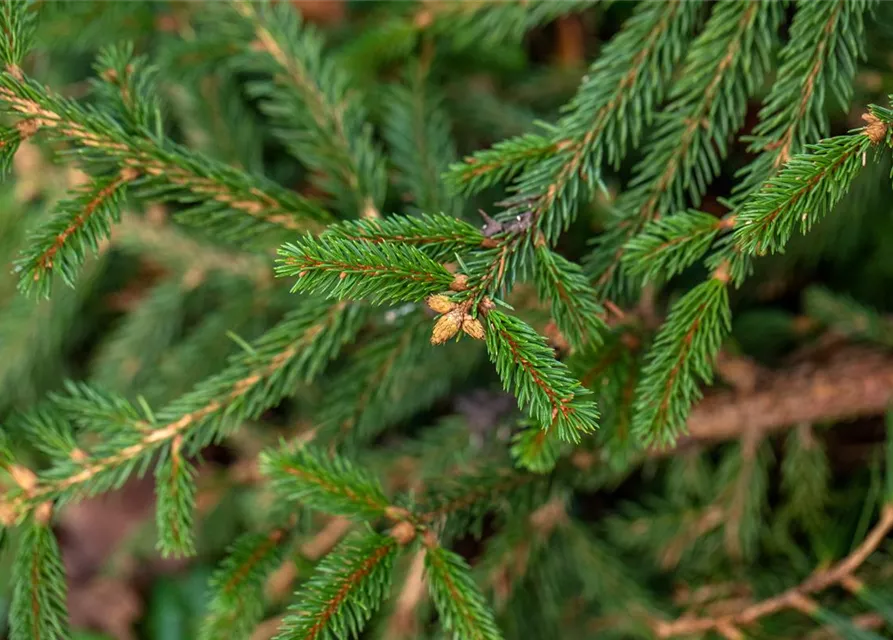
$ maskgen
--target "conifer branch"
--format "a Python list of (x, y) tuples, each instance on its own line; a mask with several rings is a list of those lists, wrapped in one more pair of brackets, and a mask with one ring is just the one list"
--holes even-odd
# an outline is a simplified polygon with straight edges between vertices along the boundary
[(185, 230), (173, 224), (157, 224), (142, 217), (127, 214), (116, 228), (112, 240), (113, 246), (120, 250), (142, 256), (148, 256), (167, 267), (186, 273), (194, 268), (206, 273), (220, 272), (233, 276), (239, 276), (254, 282), (259, 286), (265, 286), (272, 282), (272, 270), (267, 260), (258, 255), (228, 251), (188, 234)]
[(799, 604), (805, 596), (820, 592), (853, 576), (854, 572), (868, 559), (881, 544), (893, 528), (893, 505), (885, 504), (881, 511), (880, 519), (859, 546), (845, 558), (829, 568), (817, 571), (798, 585), (777, 595), (744, 608), (737, 613), (719, 618), (684, 618), (674, 622), (657, 622), (654, 627), (658, 635), (663, 638), (707, 632), (716, 629), (722, 624), (740, 626), (752, 624), (762, 618), (779, 612), (785, 609), (800, 609)]
[(758, 255), (782, 251), (797, 226), (803, 235), (842, 198), (866, 161), (865, 155), (875, 142), (865, 130), (858, 133), (827, 139), (815, 145), (809, 145), (806, 152), (791, 159), (777, 176), (768, 180), (742, 207), (736, 219), (734, 234), (735, 245), (747, 254)]
[[(508, 207), (499, 218), (500, 222), (524, 221), (499, 237), (496, 249), (484, 256), (470, 275), (474, 288), (485, 293), (495, 293), (527, 258), (539, 231), (552, 244), (575, 217), (578, 195), (591, 191), (600, 181), (600, 162), (610, 145), (621, 144), (613, 157), (622, 158), (629, 132), (627, 123), (633, 119), (632, 131), (638, 132), (650, 118), (652, 104), (657, 101), (663, 82), (667, 80), (700, 8), (690, 3), (674, 2), (668, 6), (659, 6), (646, 3), (639, 6), (636, 14), (608, 46), (604, 54), (594, 65), (586, 82), (569, 108), (574, 111), (558, 127), (578, 127), (578, 137), (555, 141), (560, 152), (537, 164), (519, 178)], [(656, 77), (651, 76), (652, 70), (658, 70)]]
[(271, 74), (272, 80), (254, 82), (251, 87), (255, 95), (261, 98), (263, 108), (277, 126), (276, 133), (296, 157), (317, 173), (314, 179), (320, 188), (332, 197), (337, 210), (346, 217), (378, 218), (386, 187), (386, 168), (379, 149), (374, 145), (361, 98), (351, 87), (350, 77), (331, 59), (323, 55), (321, 38), (311, 27), (304, 25), (290, 5), (272, 5), (233, 0), (233, 8), (250, 30), (241, 64), (244, 68)]
[(448, 193), (441, 176), (456, 156), (450, 123), (442, 105), (442, 98), (435, 93), (428, 80), (424, 63), (419, 63), (418, 67), (411, 73), (406, 86), (394, 86), (387, 97), (387, 111), (383, 133), (390, 149), (391, 162), (398, 171), (398, 188), (413, 202), (412, 213), (431, 212), (441, 212), (454, 217), (461, 212), (461, 203)]
[(806, 290), (804, 297), (805, 314), (849, 337), (859, 338), (887, 346), (893, 346), (893, 321), (880, 315), (876, 311), (858, 303), (850, 297), (838, 295), (820, 287), (813, 287)]
[(485, 517), (495, 511), (503, 514), (534, 509), (535, 504), (541, 504), (549, 486), (548, 476), (514, 470), (508, 471), (494, 471), (488, 470), (456, 476), (448, 481), (430, 486), (420, 501), (420, 511), (419, 519), (424, 525), (437, 528), (443, 539), (470, 532), (480, 532)]
[(463, 379), (479, 361), (478, 352), (457, 344), (453, 351), (455, 360), (447, 370), (430, 363), (435, 354), (430, 341), (431, 327), (429, 318), (415, 310), (403, 321), (387, 327), (386, 332), (358, 350), (353, 361), (326, 386), (323, 394), (327, 401), (318, 416), (321, 434), (329, 435), (334, 442), (349, 447), (369, 442), (391, 426), (429, 406), (449, 390), (454, 383)]
[(271, 477), (274, 488), (284, 499), (330, 513), (363, 520), (380, 518), (389, 513), (389, 503), (378, 481), (355, 467), (346, 459), (338, 455), (328, 456), (303, 447), (294, 452), (283, 448), (274, 452), (268, 452), (261, 457), (261, 468), (263, 473)]
[(627, 242), (624, 248), (622, 260), (624, 268), (630, 275), (642, 277), (645, 282), (667, 279), (680, 273), (703, 257), (707, 252), (719, 233), (734, 226), (736, 220), (733, 215), (720, 220), (713, 216), (694, 210), (654, 220), (646, 224), (640, 233)]
[(836, 0), (832, 3), (798, 2), (788, 43), (781, 52), (778, 75), (760, 111), (759, 122), (754, 129), (748, 150), (761, 154), (740, 173), (741, 179), (735, 189), (733, 200), (738, 203), (776, 173), (796, 154), (801, 152), (807, 143), (828, 135), (829, 127), (824, 103), (826, 94), (831, 93), (843, 109), (849, 103), (852, 93), (852, 83), (858, 59), (864, 56), (864, 15), (873, 4), (872, 0)]
[(560, 146), (544, 135), (532, 134), (524, 134), (517, 137), (497, 142), (490, 148), (477, 151), (458, 163), (453, 163), (443, 177), (453, 192), (467, 196), (471, 196), (497, 184), (506, 182), (551, 157), (560, 150)]
[(100, 52), (94, 65), (94, 69), (98, 77), (93, 82), (93, 91), (100, 100), (108, 104), (113, 111), (119, 114), (129, 130), (142, 131), (160, 139), (162, 130), (161, 109), (158, 99), (158, 88), (155, 80), (156, 70), (148, 65), (144, 57), (135, 57), (133, 43), (127, 42), (122, 44), (104, 47)]
[(126, 185), (137, 179), (138, 175), (134, 169), (126, 167), (118, 174), (110, 177), (100, 178), (80, 189), (77, 197), (57, 205), (58, 211), (50, 222), (38, 228), (29, 239), (29, 247), (15, 266), (20, 273), (19, 288), (26, 293), (34, 293), (39, 297), (49, 297), (54, 275), (58, 274), (67, 285), (74, 287), (77, 269), (83, 264), (88, 250), (97, 253), (101, 242), (109, 237), (112, 224), (120, 219), (120, 206)]
[(601, 318), (604, 312), (580, 267), (544, 245), (537, 247), (533, 275), (540, 299), (551, 303), (551, 315), (563, 335), (575, 350), (582, 348), (589, 342), (598, 343), (606, 326)]
[(48, 522), (38, 518), (25, 526), (13, 571), (13, 582), (14, 588), (10, 610), (11, 630), (10, 640), (52, 640), (68, 638), (70, 634), (66, 602), (66, 577), (58, 544)]
[(281, 561), (290, 532), (285, 528), (277, 527), (266, 533), (251, 533), (241, 536), (230, 549), (225, 560), (211, 578), (210, 589), (212, 596), (208, 615), (201, 628), (201, 640), (214, 640), (224, 635), (241, 640), (249, 637), (254, 627), (263, 614), (263, 592), (265, 579)]
[(528, 412), (544, 430), (555, 429), (561, 439), (578, 443), (581, 434), (590, 433), (597, 428), (598, 413), (594, 403), (585, 399), (590, 392), (574, 379), (565, 365), (555, 359), (552, 351), (533, 329), (521, 321), (496, 310), (491, 310), (486, 316), (486, 339), (488, 351), (506, 390), (514, 393), (518, 400), (519, 407)]
[(346, 221), (331, 225), (321, 234), (320, 239), (335, 237), (353, 241), (361, 241), (377, 244), (406, 244), (416, 247), (435, 261), (444, 261), (453, 257), (455, 253), (464, 253), (480, 247), (486, 240), (479, 230), (463, 220), (445, 214), (422, 214), (417, 216), (390, 216), (383, 219)]
[(285, 244), (278, 252), (282, 257), (276, 270), (278, 276), (298, 276), (291, 292), (312, 292), (340, 299), (367, 299), (374, 303), (409, 301), (419, 301), (432, 294), (448, 290), (454, 278), (450, 272), (415, 247), (401, 244), (375, 244), (363, 241), (353, 241), (332, 237), (322, 243), (308, 236), (298, 242)]
[[(828, 206), (842, 196), (858, 168), (855, 163), (864, 160), (869, 137), (856, 135), (840, 137), (853, 143), (851, 150), (842, 140), (824, 150), (822, 163), (801, 159), (786, 181), (790, 201), (774, 200), (771, 193), (760, 190), (763, 195), (750, 196), (752, 192), (775, 174), (790, 154), (803, 146), (805, 140), (827, 128), (822, 112), (826, 81), (844, 105), (850, 94), (849, 83), (836, 84), (832, 79), (854, 72), (854, 61), (861, 49), (862, 15), (870, 4), (837, 2), (832, 6), (806, 2), (799, 5), (792, 30), (795, 35), (782, 54), (783, 62), (779, 78), (766, 100), (755, 132), (757, 136), (749, 150), (763, 152), (744, 172), (745, 177), (736, 189), (737, 212), (718, 223), (726, 230), (731, 223), (733, 234), (708, 262), (714, 270), (712, 280), (742, 282), (750, 267), (738, 235), (740, 227), (750, 226), (741, 232), (755, 253), (761, 242), (773, 242), (778, 250), (789, 239), (798, 217), (802, 229), (806, 229), (821, 215), (804, 203)], [(704, 245), (693, 241), (697, 235), (686, 238), (683, 234), (691, 230), (681, 221), (663, 241), (680, 248), (668, 254), (678, 268), (689, 262)], [(713, 351), (691, 352), (684, 342), (677, 346), (687, 352), (677, 354), (676, 362), (683, 363), (692, 353), (704, 364), (716, 356), (724, 331), (713, 342)], [(886, 117), (875, 109), (871, 124), (876, 137)], [(626, 246), (648, 250), (651, 245), (647, 235), (641, 240), (634, 240)], [(853, 28), (845, 33), (834, 28), (841, 16)], [(842, 179), (841, 184), (822, 185), (822, 178), (837, 175)], [(755, 220), (771, 226), (779, 231), (754, 231)], [(804, 189), (800, 189), (804, 173), (818, 179)], [(675, 304), (670, 315), (687, 303), (687, 295)], [(741, 218), (742, 209), (749, 207), (749, 218)], [(782, 214), (782, 225), (775, 228), (774, 221)], [(730, 311), (724, 305), (720, 312), (727, 315)], [(807, 67), (810, 71), (804, 79), (802, 73)], [(830, 52), (841, 51), (839, 58)], [(789, 208), (785, 216), (785, 203)]]
[(5, 67), (15, 73), (21, 74), (19, 66), (32, 45), (35, 33), (36, 21), (35, 11), (29, 10), (27, 0), (11, 0), (0, 5), (0, 28), (4, 34), (0, 41), (0, 57)]
[(470, 568), (461, 556), (440, 546), (433, 534), (428, 533), (424, 538), (426, 548), (425, 557), (429, 591), (443, 625), (458, 640), (494, 640), (503, 638), (483, 595), (470, 574)]
[(393, 563), (399, 548), (399, 542), (392, 536), (369, 533), (364, 536), (345, 540), (335, 551), (324, 558), (306, 585), (298, 592), (296, 604), (290, 607), (276, 640), (315, 640), (358, 637), (363, 627), (388, 593), (392, 576)]
[(195, 500), (196, 487), (194, 482), (195, 470), (192, 464), (183, 457), (182, 449), (183, 437), (178, 435), (173, 438), (170, 448), (162, 462), (156, 468), (156, 489), (157, 499), (156, 512), (158, 535), (157, 546), (163, 556), (190, 556), (195, 554), (195, 543), (193, 539)]
[(530, 29), (553, 20), (557, 17), (580, 11), (593, 5), (596, 0), (571, 0), (557, 4), (549, 3), (521, 4), (505, 3), (498, 0), (449, 0), (425, 5), (413, 15), (413, 25), (421, 31), (448, 37), (459, 47), (478, 45), (482, 42), (494, 45), (507, 41), (518, 40)]
[(683, 431), (690, 407), (701, 395), (697, 380), (709, 383), (712, 379), (712, 355), (718, 351), (722, 338), (729, 329), (731, 321), (728, 308), (728, 295), (725, 281), (714, 278), (699, 285), (686, 294), (673, 308), (665, 323), (661, 328), (649, 352), (641, 380), (637, 386), (633, 430), (637, 437), (646, 444), (668, 445)]
[(758, 89), (769, 60), (781, 14), (778, 3), (756, 4), (742, 0), (716, 5), (703, 33), (698, 36), (686, 58), (683, 81), (675, 85), (665, 115), (649, 139), (645, 157), (638, 165), (630, 186), (617, 201), (617, 218), (609, 232), (600, 238), (592, 255), (587, 259), (589, 269), (597, 279), (596, 288), (611, 293), (623, 289), (619, 268), (623, 262), (624, 247), (650, 221), (684, 208), (686, 194), (697, 204), (710, 183), (719, 171), (721, 159), (727, 154), (730, 138), (743, 123), (748, 97)]
[[(189, 205), (178, 217), (186, 223), (209, 228), (225, 238), (240, 239), (274, 228), (305, 229), (330, 220), (329, 214), (313, 203), (262, 178), (249, 175), (167, 141), (158, 141), (147, 131), (128, 131), (104, 113), (89, 110), (75, 102), (58, 96), (33, 81), (7, 71), (0, 75), (0, 109), (20, 119), (20, 126), (32, 133), (40, 130), (55, 139), (73, 143), (80, 152), (79, 157), (86, 163), (116, 163), (121, 171), (135, 172), (140, 176), (133, 186), (138, 197), (156, 200), (176, 201)], [(244, 217), (232, 217), (231, 211), (239, 212)]]
[(15, 506), (26, 510), (38, 500), (75, 498), (93, 494), (119, 485), (135, 470), (150, 463), (152, 454), (182, 438), (185, 451), (192, 452), (221, 437), (229, 428), (275, 404), (293, 390), (296, 381), (312, 379), (322, 367), (359, 328), (362, 317), (356, 308), (342, 305), (331, 306), (316, 301), (288, 317), (254, 343), (254, 352), (235, 355), (227, 367), (156, 413), (148, 423), (126, 400), (116, 399), (106, 405), (95, 406), (97, 395), (88, 388), (72, 387), (69, 396), (56, 397), (55, 402), (73, 420), (81, 422), (88, 430), (108, 434), (107, 440), (92, 450), (86, 459), (60, 461), (40, 475), (40, 483), (29, 500)]

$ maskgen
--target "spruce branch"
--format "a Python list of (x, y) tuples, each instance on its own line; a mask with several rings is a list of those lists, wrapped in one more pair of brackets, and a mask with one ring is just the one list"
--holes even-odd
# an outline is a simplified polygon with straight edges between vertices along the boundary
[(162, 139), (162, 120), (156, 78), (157, 70), (148, 64), (144, 56), (135, 57), (133, 43), (127, 42), (122, 44), (107, 46), (100, 50), (94, 65), (97, 78), (92, 81), (94, 92), (101, 102), (109, 105), (114, 113), (118, 114), (128, 130), (153, 134), (158, 139)]
[(278, 276), (298, 276), (291, 292), (313, 292), (341, 299), (367, 299), (374, 303), (409, 301), (420, 301), (428, 295), (447, 290), (455, 277), (442, 266), (413, 246), (398, 244), (373, 243), (330, 237), (323, 241), (308, 236), (296, 242), (285, 244), (278, 252), (282, 257), (276, 270)]
[(84, 263), (88, 250), (98, 254), (101, 243), (109, 238), (112, 224), (119, 221), (121, 202), (126, 186), (138, 178), (136, 170), (126, 167), (118, 174), (94, 180), (80, 189), (78, 196), (57, 204), (57, 212), (48, 223), (39, 227), (29, 238), (28, 247), (16, 264), (16, 269), (20, 274), (19, 289), (27, 294), (34, 294), (39, 297), (49, 297), (54, 276), (58, 274), (68, 286), (74, 287), (79, 267)]
[(584, 10), (595, 4), (595, 0), (570, 0), (559, 3), (540, 3), (522, 4), (506, 3), (499, 0), (477, 0), (470, 2), (462, 0), (449, 0), (424, 6), (412, 16), (413, 24), (418, 30), (448, 38), (459, 48), (478, 46), (482, 43), (494, 46), (504, 42), (520, 41), (524, 34), (535, 27), (549, 22), (560, 16)]
[(624, 268), (630, 275), (642, 277), (644, 282), (667, 279), (680, 273), (703, 257), (706, 253), (719, 233), (734, 226), (735, 222), (734, 216), (718, 219), (713, 216), (694, 210), (654, 220), (646, 224), (641, 232), (628, 241), (624, 248), (622, 257)]
[(433, 260), (444, 261), (454, 256), (455, 253), (464, 253), (480, 247), (486, 240), (479, 230), (468, 223), (453, 216), (438, 213), (413, 216), (390, 216), (383, 219), (346, 221), (331, 225), (321, 234), (320, 239), (334, 237), (352, 241), (363, 241), (375, 244), (405, 244), (416, 247)]
[(852, 95), (852, 84), (858, 61), (864, 54), (864, 16), (875, 3), (871, 0), (836, 0), (831, 3), (798, 2), (788, 43), (781, 51), (778, 75), (759, 113), (759, 122), (748, 139), (750, 152), (759, 152), (759, 156), (739, 173), (740, 181), (734, 190), (733, 201), (738, 204), (775, 174), (796, 154), (801, 152), (809, 142), (828, 135), (829, 129), (825, 100), (827, 94), (833, 95), (840, 107), (845, 109)]
[[(717, 629), (722, 625), (742, 626), (752, 624), (760, 619), (787, 609), (802, 609), (801, 605), (807, 596), (823, 591), (852, 577), (854, 573), (873, 554), (893, 528), (893, 505), (885, 504), (881, 511), (880, 519), (858, 547), (846, 557), (829, 568), (818, 570), (799, 584), (777, 595), (751, 605), (733, 614), (717, 618), (683, 618), (673, 622), (658, 621), (655, 625), (655, 630), (659, 637), (665, 638), (706, 632)], [(814, 611), (815, 607), (807, 606), (806, 609)]]
[(296, 604), (290, 607), (275, 640), (332, 640), (358, 637), (363, 628), (389, 591), (392, 575), (393, 563), (400, 546), (393, 536), (368, 533), (360, 537), (348, 538), (322, 560), (311, 578), (296, 595)]
[[(487, 255), (482, 255), (469, 274), (475, 289), (485, 293), (494, 293), (504, 287), (517, 269), (525, 264), (541, 232), (547, 243), (553, 243), (575, 217), (578, 197), (591, 191), (600, 181), (600, 163), (609, 144), (621, 144), (625, 150), (628, 122), (647, 123), (663, 83), (667, 81), (700, 8), (692, 3), (674, 2), (667, 7), (645, 3), (638, 6), (636, 14), (606, 48), (604, 55), (597, 61), (570, 108), (573, 112), (558, 126), (574, 129), (574, 121), (587, 123), (573, 138), (560, 138), (554, 142), (560, 152), (536, 164), (519, 177), (506, 210), (497, 218), (505, 225), (519, 223), (499, 236), (496, 248)], [(644, 124), (633, 124), (632, 131), (638, 131)], [(623, 154), (618, 150), (615, 157), (620, 158)]]
[(669, 104), (649, 139), (645, 153), (628, 188), (616, 202), (617, 215), (608, 233), (598, 239), (592, 254), (587, 260), (589, 270), (597, 280), (596, 289), (612, 294), (623, 289), (622, 274), (618, 271), (623, 262), (624, 248), (647, 223), (685, 208), (687, 196), (696, 205), (720, 169), (720, 162), (727, 154), (731, 137), (743, 123), (748, 97), (757, 91), (769, 62), (781, 13), (778, 3), (756, 4), (743, 0), (716, 5), (709, 21), (688, 52), (681, 82), (674, 85)]
[(594, 403), (585, 399), (590, 392), (574, 379), (566, 365), (555, 359), (553, 352), (536, 332), (522, 321), (493, 309), (486, 314), (486, 341), (488, 351), (506, 390), (515, 394), (520, 408), (527, 411), (544, 430), (554, 429), (561, 439), (578, 443), (582, 434), (589, 433), (597, 428), (598, 413)]
[(171, 346), (183, 324), (185, 308), (189, 292), (201, 282), (202, 272), (198, 270), (189, 270), (182, 279), (173, 278), (154, 287), (131, 313), (126, 316), (99, 347), (97, 355), (91, 366), (94, 380), (105, 388), (122, 391), (138, 390), (142, 388), (148, 375), (152, 374), (163, 352)]
[(461, 203), (447, 192), (441, 176), (456, 156), (456, 152), (448, 117), (443, 108), (442, 97), (436, 94), (430, 85), (425, 68), (421, 64), (410, 74), (405, 86), (398, 85), (391, 88), (386, 98), (387, 111), (384, 124), (383, 134), (388, 144), (391, 162), (398, 171), (397, 186), (413, 203), (412, 213), (441, 212), (455, 218), (461, 211)]
[(174, 224), (152, 222), (145, 217), (125, 215), (115, 231), (112, 241), (114, 248), (136, 256), (150, 256), (153, 260), (174, 271), (185, 274), (196, 269), (205, 274), (220, 273), (253, 281), (259, 287), (268, 286), (272, 280), (272, 270), (265, 257), (250, 253), (242, 253), (222, 248), (204, 239), (196, 237), (187, 230)]
[(495, 143), (491, 148), (476, 151), (461, 162), (453, 163), (443, 177), (446, 183), (454, 193), (470, 196), (485, 190), (497, 184), (506, 182), (549, 158), (559, 151), (560, 147), (545, 135), (528, 133)]
[(326, 435), (339, 444), (351, 448), (369, 442), (390, 427), (428, 407), (471, 372), (479, 360), (479, 351), (467, 346), (467, 342), (453, 348), (453, 363), (447, 368), (431, 365), (436, 355), (430, 342), (431, 324), (427, 316), (416, 311), (387, 327), (382, 335), (376, 337), (357, 351), (351, 363), (325, 386), (323, 392), (326, 401), (317, 418), (321, 435)]
[(27, 0), (9, 0), (0, 6), (0, 31), (2, 35), (0, 39), (0, 58), (6, 68), (21, 73), (19, 66), (33, 44), (36, 24), (36, 13), (29, 9)]
[(642, 377), (636, 389), (635, 413), (633, 421), (633, 432), (645, 444), (668, 445), (683, 431), (691, 405), (702, 396), (698, 386), (698, 380), (708, 383), (713, 379), (712, 359), (731, 323), (726, 281), (714, 278), (699, 285), (687, 293), (673, 308), (665, 323), (661, 328), (648, 354)]
[(174, 437), (170, 447), (156, 468), (156, 516), (158, 536), (157, 547), (163, 556), (190, 556), (195, 554), (195, 543), (193, 537), (193, 526), (196, 497), (195, 467), (183, 457), (182, 448), (183, 438), (179, 435)]
[(84, 386), (70, 387), (68, 395), (54, 399), (61, 410), (85, 429), (105, 435), (103, 442), (91, 449), (87, 458), (59, 461), (40, 475), (39, 485), (26, 502), (17, 504), (17, 508), (27, 510), (36, 502), (49, 499), (68, 499), (91, 495), (120, 485), (135, 471), (150, 464), (153, 454), (169, 446), (178, 438), (182, 438), (184, 451), (189, 454), (220, 438), (232, 427), (274, 405), (293, 390), (297, 381), (310, 381), (320, 370), (360, 328), (362, 317), (357, 308), (343, 305), (331, 306), (323, 301), (308, 301), (307, 305), (286, 318), (254, 343), (253, 352), (234, 355), (223, 371), (201, 382), (192, 390), (156, 412), (148, 421), (126, 400), (112, 396), (104, 403), (95, 402), (101, 395)]
[(575, 349), (583, 348), (589, 341), (598, 344), (606, 326), (601, 318), (604, 312), (579, 265), (569, 261), (543, 244), (536, 248), (536, 257), (533, 268), (533, 277), (540, 299), (544, 301), (549, 300), (551, 307), (551, 315), (562, 334)]
[(442, 540), (470, 532), (479, 535), (486, 516), (495, 512), (503, 515), (532, 510), (536, 504), (541, 504), (550, 486), (549, 477), (515, 470), (501, 470), (483, 469), (479, 471), (458, 475), (448, 480), (432, 484), (419, 501), (420, 519), (423, 524), (439, 528)]
[(279, 450), (266, 452), (261, 458), (261, 468), (263, 473), (271, 478), (275, 491), (285, 500), (302, 504), (325, 512), (363, 520), (377, 519), (391, 513), (389, 503), (378, 481), (355, 466), (345, 458), (337, 455), (330, 456), (302, 447), (295, 451), (290, 451), (283, 445)]
[(9, 615), (11, 640), (62, 639), (70, 637), (68, 617), (66, 606), (66, 577), (58, 544), (48, 522), (38, 513), (38, 518), (25, 524), (13, 569), (13, 583), (14, 587)]
[(866, 162), (866, 154), (875, 142), (865, 130), (858, 133), (826, 139), (815, 145), (808, 145), (805, 153), (794, 156), (777, 176), (768, 180), (742, 207), (736, 219), (734, 233), (735, 246), (749, 255), (760, 255), (782, 251), (797, 227), (804, 235), (844, 196), (853, 180)]
[(351, 86), (351, 78), (331, 57), (324, 55), (322, 39), (311, 27), (304, 25), (292, 6), (234, 0), (232, 7), (248, 30), (242, 57), (235, 62), (239, 68), (268, 74), (273, 78), (252, 82), (249, 89), (262, 100), (262, 108), (276, 126), (275, 133), (299, 160), (315, 171), (315, 183), (333, 199), (335, 208), (346, 217), (378, 218), (386, 188), (386, 167), (380, 151), (374, 143), (361, 97)]
[(248, 639), (263, 613), (263, 600), (265, 579), (280, 563), (285, 550), (285, 543), (290, 537), (287, 528), (277, 527), (268, 532), (244, 534), (232, 545), (224, 561), (211, 578), (210, 585), (211, 597), (209, 612), (202, 625), (200, 636), (201, 640), (215, 640), (223, 635), (240, 640)]
[(140, 178), (133, 183), (134, 194), (143, 199), (180, 202), (188, 206), (177, 217), (188, 224), (206, 228), (226, 239), (243, 240), (269, 229), (307, 229), (330, 220), (330, 215), (314, 203), (257, 176), (252, 176), (168, 141), (155, 139), (151, 131), (130, 132), (106, 114), (86, 108), (75, 102), (59, 96), (33, 81), (8, 71), (0, 75), (0, 110), (19, 118), (19, 129), (25, 128), (30, 134), (39, 130), (53, 139), (73, 144), (83, 162), (105, 167), (110, 162), (117, 164), (120, 171), (135, 172)]
[(433, 534), (428, 533), (424, 539), (426, 548), (425, 555), (425, 566), (429, 591), (443, 626), (452, 633), (456, 640), (493, 640), (503, 638), (483, 595), (471, 575), (470, 568), (463, 558), (457, 554), (440, 546)]

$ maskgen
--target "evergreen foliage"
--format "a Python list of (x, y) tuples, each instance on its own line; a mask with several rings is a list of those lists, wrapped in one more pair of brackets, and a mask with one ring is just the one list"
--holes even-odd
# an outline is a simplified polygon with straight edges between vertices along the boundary
[[(7, 0), (0, 5), (0, 251), (13, 276), (0, 282), (0, 567), (10, 551), (9, 638), (70, 638), (65, 575), (54, 523), (76, 504), (148, 475), (155, 484), (155, 551), (215, 563), (199, 638), (251, 638), (265, 618), (275, 618), (279, 640), (371, 637), (489, 639), (516, 637), (806, 637), (829, 629), (846, 638), (881, 638), (893, 631), (893, 596), (888, 588), (893, 526), (893, 324), (888, 293), (893, 242), (885, 200), (893, 141), (889, 62), (874, 59), (893, 47), (889, 9), (870, 0), (591, 2), (405, 2), (348, 8), (344, 29), (324, 30), (296, 2), (134, 3), (91, 13), (80, 6)], [(606, 40), (576, 53), (593, 61), (567, 82), (530, 68), (529, 47), (595, 25)], [(219, 549), (207, 549), (210, 495), (245, 501)], [(837, 424), (855, 418), (860, 448), (845, 458)], [(285, 567), (293, 574), (277, 602), (270, 586)], [(92, 54), (89, 73), (72, 51)], [(845, 226), (850, 242), (832, 242)]]

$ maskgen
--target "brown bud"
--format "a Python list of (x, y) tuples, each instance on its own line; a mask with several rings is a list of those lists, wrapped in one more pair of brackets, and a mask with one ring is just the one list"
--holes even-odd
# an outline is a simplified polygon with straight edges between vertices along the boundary
[(409, 522), (404, 520), (404, 521), (399, 522), (391, 529), (390, 534), (402, 547), (408, 544), (415, 538), (416, 532), (415, 527)]
[(877, 144), (885, 139), (887, 131), (887, 125), (876, 116), (870, 113), (865, 114), (863, 114), (862, 118), (867, 124), (864, 130), (866, 135), (870, 138), (873, 144)]
[(485, 331), (481, 321), (470, 316), (466, 315), (462, 323), (462, 331), (473, 338), (480, 340), (484, 340), (485, 336)]
[(464, 291), (468, 289), (468, 276), (463, 274), (457, 274), (451, 283), (449, 288), (453, 291)]
[(456, 305), (446, 296), (437, 294), (439, 295), (430, 295), (426, 300), (427, 306), (434, 311), (438, 313), (449, 313)]
[(431, 338), (431, 343), (435, 345), (442, 344), (456, 335), (460, 328), (461, 323), (459, 315), (454, 310), (440, 317), (434, 326)]

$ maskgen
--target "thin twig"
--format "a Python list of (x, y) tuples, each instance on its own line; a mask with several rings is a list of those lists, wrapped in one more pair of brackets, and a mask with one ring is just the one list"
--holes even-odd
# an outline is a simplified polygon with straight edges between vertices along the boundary
[(827, 569), (818, 571), (798, 585), (779, 594), (744, 608), (737, 613), (720, 617), (702, 618), (684, 618), (671, 622), (657, 621), (654, 626), (656, 634), (663, 639), (677, 636), (690, 636), (695, 634), (748, 625), (762, 618), (786, 609), (801, 609), (810, 601), (807, 595), (818, 593), (833, 585), (842, 583), (856, 571), (880, 545), (893, 528), (893, 504), (887, 504), (882, 509), (880, 519), (861, 544), (850, 554), (838, 563)]

